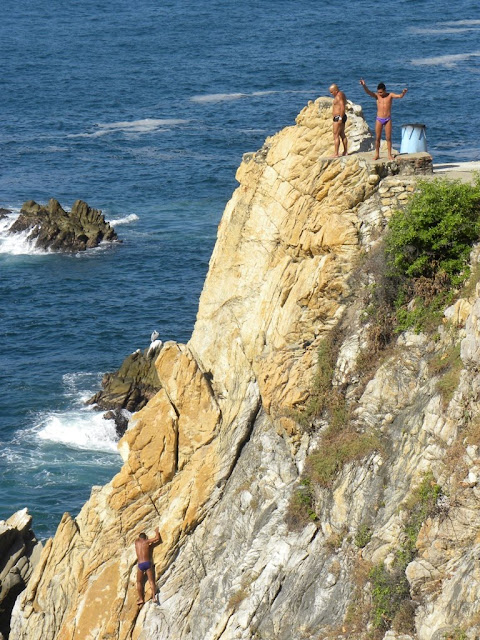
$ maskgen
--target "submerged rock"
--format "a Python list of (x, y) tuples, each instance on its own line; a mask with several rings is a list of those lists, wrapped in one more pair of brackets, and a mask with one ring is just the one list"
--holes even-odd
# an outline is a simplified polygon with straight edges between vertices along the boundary
[(17, 596), (24, 590), (33, 571), (39, 559), (42, 548), (42, 543), (38, 542), (31, 528), (32, 518), (25, 509), (17, 512), (5, 521), (0, 521), (0, 637), (8, 638), (10, 630), (10, 617)]
[(25, 203), (22, 207), (19, 217), (9, 229), (10, 234), (28, 231), (28, 238), (36, 243), (37, 247), (47, 250), (70, 252), (83, 251), (97, 246), (103, 241), (119, 241), (116, 232), (105, 219), (101, 211), (90, 207), (86, 202), (79, 200), (75, 202), (70, 212), (66, 212), (57, 200), (51, 198), (47, 206), (40, 205), (32, 200)]

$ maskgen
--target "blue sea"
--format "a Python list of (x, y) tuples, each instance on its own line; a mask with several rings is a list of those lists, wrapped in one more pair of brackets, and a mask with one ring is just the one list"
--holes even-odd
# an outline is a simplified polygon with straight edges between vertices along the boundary
[[(163, 340), (188, 341), (194, 324), (198, 301), (222, 211), (236, 185), (234, 175), (244, 153), (260, 148), (265, 137), (292, 123), (307, 101), (328, 93), (328, 86), (335, 81), (351, 100), (363, 105), (366, 118), (373, 127), (376, 106), (358, 84), (362, 76), (373, 90), (383, 80), (391, 91), (410, 90), (394, 107), (394, 147), (399, 148), (402, 122), (426, 123), (428, 147), (436, 162), (480, 160), (480, 142), (476, 127), (476, 109), (480, 101), (480, 8), (478, 0), (354, 0), (346, 5), (328, 0), (196, 0), (119, 0), (115, 4), (88, 0), (3, 0), (0, 12), (0, 206), (13, 210), (8, 220), (0, 221), (1, 304), (0, 309), (0, 519), (27, 505), (34, 518), (34, 529), (40, 537), (52, 536), (64, 511), (77, 514), (93, 486), (107, 483), (120, 467), (113, 425), (83, 402), (99, 388), (103, 372), (115, 370), (129, 353), (148, 346), (152, 330), (158, 330)], [(45, 203), (53, 196), (67, 209), (79, 198), (102, 210), (124, 242), (75, 255), (61, 255), (35, 250), (24, 237), (13, 239), (5, 232), (27, 199)]]

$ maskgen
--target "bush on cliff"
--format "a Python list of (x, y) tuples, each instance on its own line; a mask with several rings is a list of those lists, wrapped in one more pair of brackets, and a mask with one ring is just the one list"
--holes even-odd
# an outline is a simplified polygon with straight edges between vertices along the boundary
[(386, 250), (390, 264), (396, 272), (409, 278), (421, 278), (433, 279), (440, 273), (444, 273), (446, 277), (456, 283), (465, 279), (465, 269), (471, 248), (480, 236), (480, 177), (477, 177), (475, 185), (463, 184), (457, 181), (436, 180), (419, 182), (418, 188), (404, 211), (395, 212), (389, 223), (389, 231), (386, 238)]
[(445, 307), (452, 303), (458, 293), (458, 288), (470, 275), (468, 260), (472, 245), (480, 239), (480, 175), (473, 186), (456, 181), (438, 180), (420, 182), (407, 207), (392, 216), (384, 242), (369, 258), (366, 266), (374, 276), (376, 282), (371, 291), (370, 317), (374, 318), (372, 333), (372, 342), (377, 341), (381, 349), (396, 332), (411, 328), (420, 331), (436, 326)]

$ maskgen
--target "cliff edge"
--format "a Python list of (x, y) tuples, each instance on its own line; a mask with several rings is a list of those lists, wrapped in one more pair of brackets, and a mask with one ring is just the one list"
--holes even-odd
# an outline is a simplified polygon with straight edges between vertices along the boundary
[[(408, 497), (429, 472), (437, 483), (448, 483), (445, 457), (457, 437), (465, 411), (475, 412), (473, 392), (479, 355), (478, 317), (480, 301), (466, 300), (455, 316), (465, 370), (451, 401), (443, 404), (427, 361), (447, 336), (434, 343), (422, 334), (401, 334), (396, 353), (380, 361), (360, 390), (357, 361), (366, 337), (358, 272), (361, 256), (380, 237), (393, 210), (403, 205), (415, 188), (416, 173), (431, 170), (431, 156), (372, 164), (369, 156), (370, 134), (358, 106), (349, 104), (347, 130), (351, 155), (332, 160), (331, 99), (319, 99), (306, 105), (293, 125), (270, 137), (258, 152), (246, 155), (236, 174), (239, 185), (223, 213), (191, 340), (185, 345), (169, 341), (162, 346), (155, 365), (162, 388), (132, 420), (119, 445), (125, 465), (107, 486), (95, 488), (76, 519), (65, 513), (54, 538), (47, 542), (29, 585), (15, 605), (11, 635), (13, 639), (225, 640), (258, 638), (272, 640), (362, 637), (375, 623), (356, 612), (372, 604), (372, 578), (365, 567), (387, 561), (399, 545)], [(418, 537), (418, 554), (406, 571), (415, 597), (410, 636), (424, 640), (467, 621), (473, 630), (480, 587), (476, 464), (480, 461), (475, 445), (466, 453), (475, 481), (458, 489), (454, 502), (445, 507), (449, 519), (438, 514), (424, 523)], [(337, 384), (356, 390), (355, 428), (359, 434), (378, 428), (383, 441), (340, 469), (332, 486), (315, 488), (315, 517), (295, 528), (287, 525), (289, 506), (303, 476), (307, 454), (322, 448), (323, 421), (307, 429), (300, 426), (297, 412), (309, 402), (321, 344), (341, 326), (335, 370)], [(153, 553), (161, 606), (148, 601), (140, 611), (136, 605), (134, 541), (142, 530), (150, 533), (159, 524), (163, 542)], [(357, 535), (368, 530), (359, 545)]]

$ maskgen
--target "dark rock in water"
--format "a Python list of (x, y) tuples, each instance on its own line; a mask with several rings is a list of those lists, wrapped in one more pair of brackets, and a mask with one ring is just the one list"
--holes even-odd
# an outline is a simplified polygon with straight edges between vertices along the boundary
[(7, 209), (3, 208), (0, 207), (0, 220), (6, 217), (7, 215), (12, 213), (12, 211)]
[(111, 373), (107, 373), (103, 376), (102, 383), (103, 389), (88, 400), (86, 404), (95, 404), (100, 410), (108, 410), (103, 418), (115, 420), (117, 432), (121, 437), (127, 428), (129, 414), (141, 410), (153, 396), (160, 390), (161, 386), (155, 366), (155, 362), (162, 345), (160, 340), (158, 344), (143, 351), (139, 350), (127, 356), (118, 371)]
[(118, 241), (117, 234), (104, 217), (100, 210), (89, 207), (87, 203), (77, 199), (69, 213), (64, 210), (56, 199), (51, 199), (46, 207), (31, 201), (26, 202), (23, 206), (19, 217), (9, 229), (10, 234), (30, 230), (28, 237), (40, 248), (56, 251), (76, 252), (95, 247), (103, 241)]
[(119, 408), (107, 411), (103, 416), (104, 419), (114, 420), (115, 424), (116, 432), (119, 439), (127, 430), (129, 419), (132, 414), (124, 409), (117, 409)]
[(11, 613), (17, 597), (25, 589), (34, 568), (39, 561), (42, 545), (36, 538), (31, 526), (32, 518), (28, 513), (27, 508), (17, 512), (5, 521), (0, 521), (0, 637), (9, 638)]

